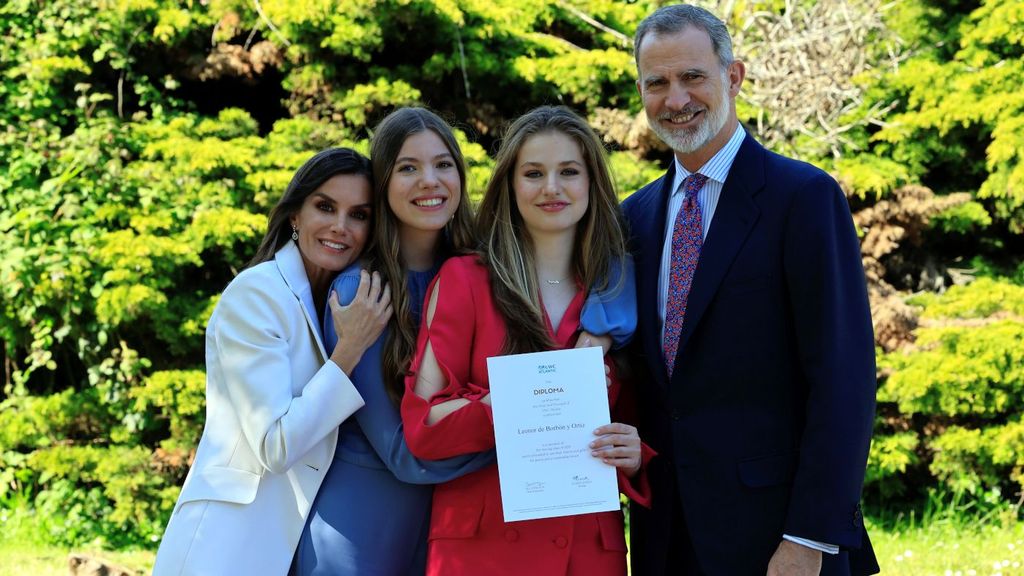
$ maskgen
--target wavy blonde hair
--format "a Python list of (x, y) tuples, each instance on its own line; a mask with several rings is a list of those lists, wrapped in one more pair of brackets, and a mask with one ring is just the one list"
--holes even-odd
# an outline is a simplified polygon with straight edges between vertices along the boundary
[(520, 150), (529, 137), (553, 131), (566, 135), (579, 145), (588, 172), (590, 185), (588, 207), (576, 228), (571, 266), (575, 277), (588, 289), (608, 290), (609, 270), (615, 261), (622, 270), (626, 252), (622, 213), (618, 203), (604, 147), (586, 121), (564, 106), (543, 106), (535, 109), (520, 117), (508, 128), (496, 157), (496, 166), (478, 210), (477, 232), (483, 243), (481, 258), (488, 268), (495, 302), (507, 325), (507, 334), (503, 349), (506, 354), (540, 351), (555, 347), (544, 323), (532, 240), (517, 206), (513, 187), (514, 171)]

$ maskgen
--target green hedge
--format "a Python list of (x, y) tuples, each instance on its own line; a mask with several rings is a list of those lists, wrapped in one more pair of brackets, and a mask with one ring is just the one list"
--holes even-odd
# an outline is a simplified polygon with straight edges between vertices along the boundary
[[(496, 141), (508, 120), (538, 104), (567, 103), (589, 117), (634, 118), (640, 109), (628, 39), (638, 22), (660, 2), (595, 0), (351, 0), (337, 5), (310, 0), (262, 2), (262, 16), (249, 0), (98, 0), (94, 2), (11, 0), (0, 6), (0, 260), (0, 328), (4, 365), (0, 413), (0, 516), (32, 517), (41, 536), (56, 543), (151, 547), (163, 528), (202, 428), (204, 413), (203, 332), (219, 293), (250, 257), (263, 231), (266, 215), (300, 163), (320, 148), (347, 144), (365, 152), (372, 125), (395, 105), (430, 105), (455, 123), (470, 167), (469, 196), (477, 200), (490, 173)], [(855, 209), (869, 205), (902, 184), (924, 182), (941, 194), (970, 189), (975, 200), (939, 216), (933, 229), (889, 255), (905, 270), (977, 260), (976, 275), (1007, 277), (912, 300), (924, 312), (914, 348), (882, 356), (879, 423), (869, 462), (867, 495), (889, 505), (912, 503), (932, 488), (1011, 495), (1022, 484), (1021, 312), (1021, 133), (1022, 36), (1008, 23), (1020, 18), (1020, 2), (993, 0), (975, 8), (927, 0), (913, 0), (890, 7), (885, 17), (913, 52), (914, 63), (890, 68), (886, 43), (869, 44), (863, 55), (877, 66), (849, 114), (855, 120), (886, 108), (888, 124), (852, 121), (837, 156), (803, 158), (830, 168), (848, 182)], [(668, 156), (636, 138), (633, 125), (607, 127), (620, 197), (659, 175)], [(786, 3), (759, 1), (736, 4), (726, 20), (756, 42), (754, 19), (782, 13)], [(792, 149), (821, 135), (817, 125), (790, 136)], [(741, 101), (740, 114), (752, 127), (768, 116)], [(954, 97), (939, 78), (955, 80), (963, 93)], [(887, 279), (910, 293), (914, 280)]]

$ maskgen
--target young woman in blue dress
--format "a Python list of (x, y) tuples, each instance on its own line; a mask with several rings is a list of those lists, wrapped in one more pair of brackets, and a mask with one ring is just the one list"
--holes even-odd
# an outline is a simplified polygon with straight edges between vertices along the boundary
[[(401, 108), (388, 115), (377, 127), (370, 146), (374, 177), (374, 230), (363, 268), (380, 271), (390, 287), (394, 312), (386, 331), (365, 354), (351, 376), (366, 404), (341, 426), (336, 455), (311, 510), (295, 556), (294, 575), (348, 575), (371, 576), (418, 575), (424, 574), (433, 486), (494, 464), (493, 450), (434, 462), (414, 458), (407, 448), (398, 406), (404, 390), (404, 377), (413, 356), (427, 287), (446, 258), (478, 247), (471, 210), (466, 193), (466, 170), (462, 152), (450, 127), (437, 115), (423, 108)], [(635, 298), (631, 270), (627, 270), (620, 288), (612, 293), (594, 296), (585, 306), (583, 325), (593, 333), (583, 339), (595, 345), (623, 344), (635, 328)], [(354, 266), (335, 279), (332, 307), (357, 297), (360, 270)], [(325, 322), (325, 338), (329, 343), (335, 336), (331, 322)]]

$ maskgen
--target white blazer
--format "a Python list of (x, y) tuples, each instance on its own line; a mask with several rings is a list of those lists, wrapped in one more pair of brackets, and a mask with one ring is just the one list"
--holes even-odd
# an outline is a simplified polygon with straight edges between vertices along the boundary
[(213, 312), (206, 330), (207, 407), (206, 422), (193, 465), (187, 476), (157, 554), (154, 575), (224, 575), (235, 574), (281, 576), (287, 574), (311, 504), (332, 461), (340, 423), (364, 404), (351, 381), (335, 363), (329, 362), (320, 337), (311, 291), (298, 247), (290, 241), (268, 261), (241, 272), (226, 288)]

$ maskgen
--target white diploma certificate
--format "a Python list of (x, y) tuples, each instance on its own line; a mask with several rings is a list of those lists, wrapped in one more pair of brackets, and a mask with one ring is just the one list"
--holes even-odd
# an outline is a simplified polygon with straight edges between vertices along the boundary
[(487, 358), (502, 505), (506, 522), (616, 510), (620, 508), (616, 469), (591, 455), (590, 442), (597, 438), (593, 433), (594, 429), (610, 422), (607, 388), (601, 347), (591, 347)]

